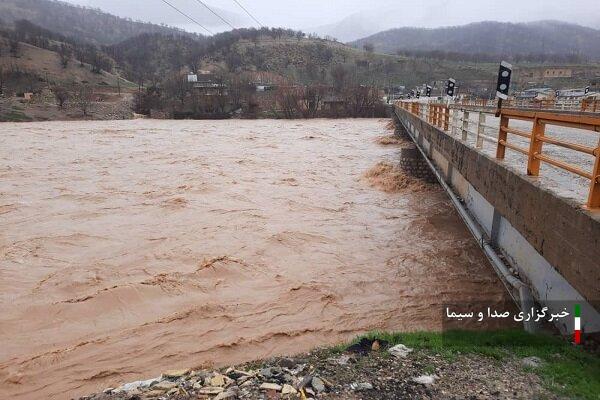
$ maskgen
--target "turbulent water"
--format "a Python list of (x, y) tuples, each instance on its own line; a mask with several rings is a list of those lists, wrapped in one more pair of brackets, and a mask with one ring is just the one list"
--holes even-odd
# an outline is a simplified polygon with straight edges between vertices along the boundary
[(164, 121), (138, 120), (106, 122), (55, 122), (0, 125), (0, 398), (70, 398), (133, 380), (155, 376), (165, 369), (234, 363), (279, 354), (295, 353), (348, 339), (361, 332), (377, 329), (406, 330), (439, 329), (444, 301), (507, 300), (502, 287), (439, 187), (386, 193), (366, 183), (364, 173), (379, 163), (398, 159), (398, 146), (378, 144), (376, 138), (386, 133), (385, 120), (238, 121)]

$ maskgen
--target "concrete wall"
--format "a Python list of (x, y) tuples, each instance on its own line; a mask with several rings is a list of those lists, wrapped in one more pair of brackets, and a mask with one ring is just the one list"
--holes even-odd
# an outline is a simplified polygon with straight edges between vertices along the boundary
[[(581, 303), (584, 327), (587, 332), (600, 331), (600, 269), (600, 213), (594, 213), (584, 210), (581, 206), (561, 197), (538, 185), (535, 178), (515, 173), (507, 168), (500, 162), (486, 155), (402, 109), (395, 109), (396, 115), (420, 148), (427, 154), (446, 181), (463, 201), (471, 214), (489, 236), (490, 242), (498, 248), (512, 266), (518, 270), (522, 279), (529, 284), (536, 299), (540, 302), (559, 312), (563, 306), (571, 310), (574, 302)], [(564, 330), (572, 331), (572, 322), (567, 320)]]

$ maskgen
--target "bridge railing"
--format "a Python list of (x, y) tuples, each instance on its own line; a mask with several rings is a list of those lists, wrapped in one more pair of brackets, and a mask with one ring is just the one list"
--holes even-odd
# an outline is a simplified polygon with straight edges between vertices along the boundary
[[(600, 208), (600, 146), (593, 147), (574, 142), (550, 137), (545, 134), (547, 125), (566, 127), (595, 132), (600, 132), (600, 118), (596, 117), (561, 114), (524, 110), (504, 109), (501, 114), (496, 157), (503, 160), (507, 148), (523, 154), (527, 157), (527, 174), (533, 176), (539, 176), (541, 163), (545, 162), (555, 167), (565, 170), (590, 180), (590, 185), (587, 203), (587, 208)], [(546, 143), (592, 156), (596, 159), (591, 171), (587, 171), (580, 167), (557, 159), (543, 153), (543, 143)], [(532, 122), (532, 130), (529, 132), (509, 127), (509, 122), (512, 119), (522, 120)], [(523, 148), (508, 142), (508, 134), (513, 134), (529, 140), (529, 148)]]
[[(503, 101), (503, 107), (508, 108), (514, 108), (544, 110), (579, 111), (584, 112), (596, 112), (600, 113), (600, 100), (591, 98), (586, 99), (564, 98), (559, 98), (553, 99), (511, 99)], [(497, 100), (475, 99), (464, 99), (458, 102), (452, 104), (456, 105), (478, 107), (497, 107)]]
[(581, 111), (586, 112), (600, 112), (600, 99), (584, 99), (582, 102), (581, 107)]
[[(527, 175), (539, 176), (541, 162), (591, 180), (586, 204), (587, 208), (600, 208), (600, 139), (595, 147), (547, 135), (546, 126), (573, 128), (577, 131), (570, 136), (579, 136), (583, 132), (587, 135), (600, 132), (600, 116), (523, 109), (503, 108), (498, 119), (492, 111), (484, 108), (460, 107), (439, 103), (421, 103), (406, 101), (398, 101), (395, 105), (406, 110), (455, 137), (479, 149), (483, 149), (486, 141), (492, 146), (498, 159), (504, 159), (507, 148), (527, 156)], [(542, 152), (544, 143), (559, 147), (563, 150), (574, 151), (581, 155), (576, 157), (578, 162), (584, 163), (584, 157), (594, 157), (594, 163), (591, 171), (574, 164), (557, 159)], [(510, 120), (527, 121), (533, 123), (531, 131), (509, 127)], [(521, 143), (508, 141), (508, 134), (519, 136)]]

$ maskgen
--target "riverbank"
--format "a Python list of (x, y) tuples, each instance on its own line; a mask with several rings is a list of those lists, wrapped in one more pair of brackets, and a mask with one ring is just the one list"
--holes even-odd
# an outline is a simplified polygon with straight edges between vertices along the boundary
[(226, 368), (170, 371), (154, 379), (126, 384), (80, 399), (95, 400), (155, 399), (310, 399), (451, 399), (598, 399), (600, 391), (600, 358), (559, 338), (544, 334), (533, 335), (517, 330), (502, 330), (491, 332), (469, 332), (389, 334), (373, 333), (357, 338), (352, 344), (320, 349), (294, 357), (280, 357)]

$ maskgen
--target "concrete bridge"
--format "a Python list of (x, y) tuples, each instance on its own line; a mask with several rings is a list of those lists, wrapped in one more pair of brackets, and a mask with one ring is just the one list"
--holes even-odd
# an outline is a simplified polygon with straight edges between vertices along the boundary
[[(403, 130), (408, 134), (452, 199), (461, 216), (483, 249), (494, 268), (521, 308), (527, 308), (534, 302), (547, 307), (552, 311), (573, 310), (574, 304), (582, 304), (582, 330), (587, 333), (600, 332), (600, 200), (600, 118), (598, 114), (516, 109), (504, 109), (498, 119), (493, 113), (494, 109), (483, 105), (452, 105), (403, 101), (395, 103), (394, 110)], [(556, 325), (563, 334), (573, 333), (573, 319), (566, 319)], [(529, 131), (523, 124), (529, 122)], [(525, 328), (537, 329), (531, 324)]]

